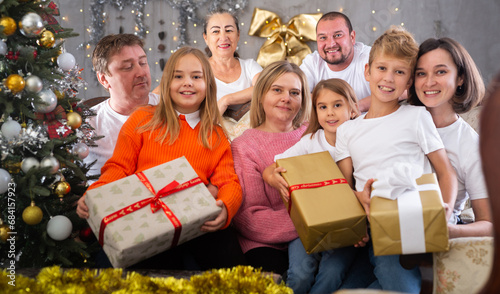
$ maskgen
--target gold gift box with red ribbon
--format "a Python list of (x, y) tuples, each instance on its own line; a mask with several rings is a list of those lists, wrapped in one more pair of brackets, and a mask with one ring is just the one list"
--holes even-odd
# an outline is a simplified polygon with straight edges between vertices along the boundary
[(329, 152), (316, 153), (276, 160), (277, 165), (287, 169), (282, 175), (289, 185), (291, 192), (290, 202), (284, 204), (288, 206), (290, 216), (307, 253), (312, 253), (354, 245), (366, 235), (366, 214)]
[(200, 229), (204, 222), (215, 219), (222, 209), (215, 204), (214, 198), (188, 162), (184, 157), (179, 158), (86, 192), (86, 203), (89, 208), (89, 214), (88, 223), (99, 240), (112, 265), (116, 267), (127, 267), (199, 236), (204, 233)]

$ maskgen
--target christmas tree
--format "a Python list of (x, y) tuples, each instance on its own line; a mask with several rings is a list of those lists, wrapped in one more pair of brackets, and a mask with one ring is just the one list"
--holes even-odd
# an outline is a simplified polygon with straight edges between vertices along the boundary
[(68, 267), (90, 266), (87, 262), (92, 242), (88, 240), (93, 237), (85, 222), (75, 214), (76, 202), (86, 190), (86, 173), (89, 168), (81, 162), (89, 153), (88, 146), (94, 144), (92, 129), (85, 123), (85, 119), (93, 114), (79, 102), (77, 89), (86, 84), (80, 77), (81, 70), (77, 66), (73, 55), (63, 50), (64, 39), (78, 35), (70, 29), (61, 27), (53, 16), (58, 14), (57, 6), (52, 2), (41, 0), (0, 0), (0, 161), (0, 266), (6, 268), (13, 267), (41, 267), (51, 265), (60, 265)]

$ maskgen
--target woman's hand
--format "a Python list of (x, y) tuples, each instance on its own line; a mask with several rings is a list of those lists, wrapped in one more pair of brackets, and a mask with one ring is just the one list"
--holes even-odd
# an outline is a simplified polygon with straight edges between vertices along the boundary
[(225, 206), (222, 200), (216, 200), (216, 205), (222, 208), (222, 210), (218, 216), (212, 221), (209, 221), (205, 222), (201, 228), (201, 231), (208, 232), (214, 232), (220, 229), (226, 224), (228, 216), (227, 208)]
[(77, 204), (77, 208), (76, 211), (79, 217), (82, 218), (86, 219), (89, 217), (88, 208), (85, 202), (85, 194), (78, 200)]
[(229, 105), (228, 101), (229, 101), (228, 95), (221, 97), (217, 102), (219, 110), (221, 117), (224, 114), (227, 109)]

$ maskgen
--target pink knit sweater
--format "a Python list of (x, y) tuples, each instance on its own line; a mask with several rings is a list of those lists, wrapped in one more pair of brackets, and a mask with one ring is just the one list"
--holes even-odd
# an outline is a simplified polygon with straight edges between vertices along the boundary
[(264, 182), (262, 178), (262, 173), (267, 166), (274, 162), (274, 156), (282, 153), (299, 141), (306, 127), (302, 126), (296, 130), (286, 133), (271, 133), (253, 129), (247, 130), (232, 142), (232, 151), (234, 159), (235, 170), (239, 178), (243, 193), (243, 201), (233, 220), (236, 229), (240, 232), (239, 237), (240, 244), (244, 253), (254, 248), (263, 247), (270, 247), (282, 250), (286, 249), (288, 242), (298, 237), (296, 231), (278, 191)]

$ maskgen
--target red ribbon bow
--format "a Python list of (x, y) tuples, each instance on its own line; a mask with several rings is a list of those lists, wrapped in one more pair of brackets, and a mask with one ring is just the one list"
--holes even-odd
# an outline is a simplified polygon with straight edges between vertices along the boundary
[(64, 109), (60, 104), (52, 112), (46, 113), (35, 113), (36, 119), (39, 120), (43, 120), (44, 125), (47, 125), (47, 129), (48, 135), (50, 139), (59, 138), (60, 136), (57, 131), (58, 129), (62, 127), (62, 132), (61, 136), (65, 137), (69, 135), (73, 131), (69, 127), (59, 121), (61, 119), (66, 119), (66, 113)]

